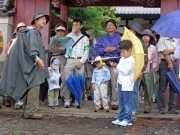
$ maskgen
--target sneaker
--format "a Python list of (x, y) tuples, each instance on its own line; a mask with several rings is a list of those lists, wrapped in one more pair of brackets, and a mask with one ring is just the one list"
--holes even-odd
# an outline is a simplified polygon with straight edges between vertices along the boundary
[(80, 108), (80, 105), (76, 105), (76, 108)]
[(107, 113), (110, 111), (108, 109), (104, 111)]
[(70, 102), (65, 102), (64, 104), (64, 108), (70, 108)]
[(61, 106), (57, 105), (56, 104), (55, 109), (61, 108)]
[(177, 113), (179, 112), (174, 109), (171, 110), (167, 112), (170, 114), (179, 114)]
[(55, 107), (53, 106), (49, 106), (50, 109), (55, 109)]
[(97, 109), (95, 109), (94, 112), (97, 112)]
[(132, 112), (132, 116), (135, 116), (136, 114), (136, 112)]
[(159, 114), (165, 114), (165, 110), (163, 109), (159, 109)]
[(121, 122), (117, 119), (114, 121), (112, 121), (112, 124), (116, 125), (120, 125)]
[(146, 111), (145, 109), (144, 114), (149, 114), (151, 112), (147, 110)]
[(127, 123), (129, 122), (122, 120), (124, 121), (122, 121), (118, 124), (121, 126), (131, 126), (133, 124), (131, 123)]

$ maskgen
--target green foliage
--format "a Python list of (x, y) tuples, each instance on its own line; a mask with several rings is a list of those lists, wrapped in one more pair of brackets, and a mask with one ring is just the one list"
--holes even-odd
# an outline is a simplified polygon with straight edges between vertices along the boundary
[[(109, 6), (104, 7), (90, 6), (92, 7), (82, 8), (69, 8), (68, 15), (68, 31), (71, 31), (72, 27), (72, 22), (74, 18), (81, 18), (79, 19), (83, 20), (83, 29), (86, 30), (91, 30), (96, 38), (100, 37), (102, 35), (106, 34), (106, 27), (105, 23), (107, 20), (112, 18), (112, 19), (116, 20), (117, 24), (119, 24), (120, 18), (116, 18), (115, 13), (115, 11), (116, 9), (112, 7), (107, 7)], [(52, 7), (52, 9), (51, 13), (55, 15), (56, 17), (60, 17), (59, 13), (60, 11), (60, 9), (58, 8)], [(54, 26), (55, 25), (51, 26), (51, 32), (55, 31), (54, 30)]]
[(83, 20), (83, 29), (88, 30), (94, 31), (93, 32), (96, 38), (98, 38), (100, 36), (105, 34), (106, 32), (106, 27), (105, 23), (107, 20), (112, 18), (112, 19), (116, 20), (117, 24), (120, 20), (120, 18), (116, 18), (114, 13), (116, 9), (111, 7), (89, 7), (85, 8), (70, 8), (69, 11), (68, 27), (70, 31), (72, 27), (72, 20), (75, 18), (79, 18)]

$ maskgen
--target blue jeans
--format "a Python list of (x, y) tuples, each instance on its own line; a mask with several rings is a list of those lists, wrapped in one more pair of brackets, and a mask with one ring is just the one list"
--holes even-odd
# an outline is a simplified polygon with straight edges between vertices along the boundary
[(138, 78), (135, 83), (134, 86), (132, 99), (133, 107), (133, 112), (137, 113), (139, 108), (140, 92), (139, 89), (140, 83), (142, 79), (143, 78)]
[(119, 112), (117, 116), (117, 119), (120, 121), (124, 120), (128, 122), (128, 123), (132, 123), (132, 95), (133, 91), (122, 91), (122, 85), (120, 84), (118, 84), (118, 98), (119, 104), (118, 102), (119, 106)]

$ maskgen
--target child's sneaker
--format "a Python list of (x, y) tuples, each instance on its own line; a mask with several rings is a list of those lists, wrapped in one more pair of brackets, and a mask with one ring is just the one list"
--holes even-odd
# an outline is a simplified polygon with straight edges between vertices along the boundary
[(110, 112), (109, 111), (109, 109), (105, 110), (106, 113)]
[(49, 108), (54, 109), (56, 108), (53, 106), (49, 106)]
[(114, 121), (112, 121), (112, 124), (116, 125), (120, 125), (121, 122), (117, 119)]
[(57, 105), (56, 104), (55, 109), (61, 108), (61, 106)]
[(132, 124), (133, 123), (128, 123), (128, 122), (124, 120), (120, 122), (119, 125), (122, 126), (131, 126)]
[(97, 112), (99, 110), (95, 109), (94, 112)]

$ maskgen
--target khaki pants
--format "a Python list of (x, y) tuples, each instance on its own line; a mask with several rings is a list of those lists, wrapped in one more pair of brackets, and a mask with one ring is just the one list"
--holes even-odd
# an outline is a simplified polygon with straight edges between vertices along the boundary
[(151, 111), (152, 105), (152, 100), (149, 102), (148, 94), (146, 90), (144, 92), (144, 110), (147, 111)]
[[(80, 62), (80, 59), (69, 59), (71, 58), (67, 59), (67, 62), (64, 70), (65, 76), (65, 80), (69, 78), (70, 75), (79, 74), (84, 75), (84, 65), (82, 65), (81, 69), (77, 69), (76, 66), (77, 63)], [(65, 103), (66, 102), (71, 102), (71, 96), (70, 98), (71, 93), (67, 86), (65, 84), (65, 89), (63, 95)]]
[(111, 101), (111, 105), (115, 105), (118, 106), (118, 93), (117, 84), (117, 80), (118, 74), (116, 74), (113, 67), (107, 67), (110, 71), (111, 76), (111, 80), (109, 81), (111, 81), (111, 85), (108, 86), (110, 86), (109, 91), (110, 89)]
[(59, 89), (55, 89), (53, 90), (49, 90), (48, 93), (48, 100), (49, 106), (52, 106), (50, 107), (55, 106), (59, 106), (59, 102), (58, 98), (59, 94)]
[(101, 106), (100, 105), (102, 100), (102, 104), (105, 110), (109, 109), (108, 101), (107, 90), (107, 84), (102, 84), (99, 86), (96, 85), (95, 87), (94, 96), (95, 109), (100, 109)]
[(63, 56), (65, 55), (62, 55), (58, 56), (52, 56), (52, 58), (58, 58), (56, 59), (60, 60), (60, 72), (62, 73), (61, 76), (61, 85), (60, 96), (62, 97), (64, 94), (66, 90), (65, 86), (65, 82), (63, 81), (65, 81), (65, 77), (64, 68), (66, 64), (67, 59)]
[(28, 92), (26, 96), (27, 96), (26, 99), (24, 107), (24, 115), (29, 116), (33, 115), (35, 113), (39, 110), (39, 86), (34, 86), (36, 87), (31, 88)]

